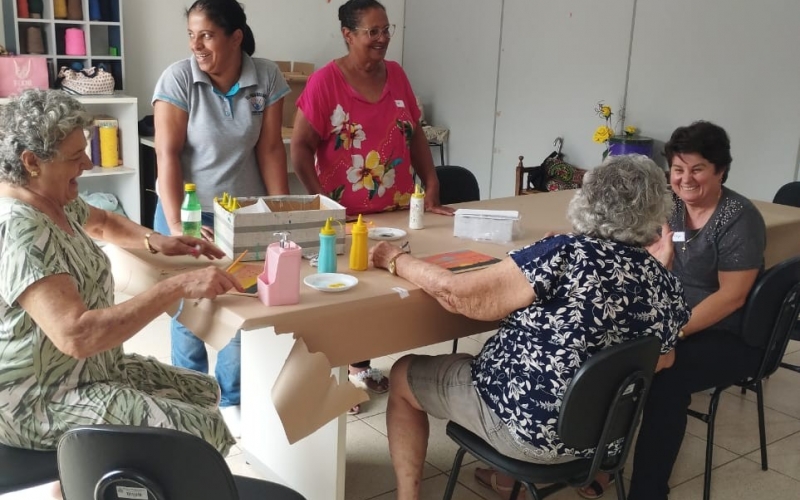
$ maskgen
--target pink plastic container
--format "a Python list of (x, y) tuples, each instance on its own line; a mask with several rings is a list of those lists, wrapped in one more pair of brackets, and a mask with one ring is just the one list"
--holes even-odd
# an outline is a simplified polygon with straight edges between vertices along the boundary
[(300, 268), (302, 256), (302, 248), (295, 243), (287, 239), (288, 232), (276, 233), (281, 235), (281, 241), (271, 244), (267, 247), (264, 270), (257, 278), (258, 295), (263, 304), (269, 306), (287, 305), (299, 303), (300, 275)]

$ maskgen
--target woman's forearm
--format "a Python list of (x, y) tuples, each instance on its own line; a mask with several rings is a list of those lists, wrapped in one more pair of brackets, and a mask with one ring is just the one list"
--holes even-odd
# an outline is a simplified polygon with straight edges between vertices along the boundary
[(316, 172), (314, 159), (315, 151), (306, 145), (292, 142), (291, 149), (291, 160), (293, 167), (295, 173), (309, 194), (324, 194), (323, 189)]
[(137, 333), (182, 298), (182, 289), (175, 280), (169, 279), (158, 283), (145, 292), (119, 304), (104, 309), (86, 310), (63, 337), (65, 345), (57, 347), (67, 354), (80, 359), (89, 357), (119, 346)]
[(277, 144), (272, 144), (267, 147), (263, 155), (263, 159), (259, 158), (259, 164), (266, 188), (269, 195), (289, 195), (287, 164), (284, 144), (281, 142)]
[(181, 208), (184, 187), (183, 184), (183, 177), (179, 157), (174, 154), (164, 154), (159, 156), (158, 163), (158, 176), (159, 200), (161, 203), (166, 221), (171, 230), (173, 235), (180, 235), (181, 231), (180, 206)]
[(745, 302), (729, 296), (720, 290), (712, 294), (695, 306), (692, 310), (690, 321), (683, 328), (685, 335), (690, 335), (703, 330), (714, 325), (741, 307)]

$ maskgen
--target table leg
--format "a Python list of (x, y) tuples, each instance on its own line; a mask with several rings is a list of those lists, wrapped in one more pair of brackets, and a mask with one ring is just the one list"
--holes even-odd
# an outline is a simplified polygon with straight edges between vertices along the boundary
[[(272, 403), (271, 392), (275, 381), (294, 343), (293, 334), (276, 335), (271, 327), (255, 330), (242, 330), (242, 367), (241, 371), (242, 399), (242, 435), (241, 446), (247, 460), (257, 471), (280, 478), (281, 482), (296, 490), (308, 500), (344, 500), (345, 468), (346, 415), (342, 415), (309, 436), (292, 445), (288, 443), (282, 424)], [(347, 366), (332, 369), (333, 374), (340, 380), (347, 380)]]

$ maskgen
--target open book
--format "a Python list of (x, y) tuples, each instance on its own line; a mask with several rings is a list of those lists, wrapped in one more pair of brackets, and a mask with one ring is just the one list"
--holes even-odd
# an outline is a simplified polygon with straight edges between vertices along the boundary
[(500, 261), (500, 259), (478, 252), (471, 250), (457, 250), (433, 255), (425, 257), (421, 257), (421, 260), (432, 263), (456, 273), (460, 273), (485, 268)]

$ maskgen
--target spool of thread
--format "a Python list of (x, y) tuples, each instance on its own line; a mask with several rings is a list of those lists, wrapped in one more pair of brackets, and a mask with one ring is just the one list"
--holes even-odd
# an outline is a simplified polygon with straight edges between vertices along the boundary
[(101, 20), (101, 16), (100, 1), (98, 0), (89, 0), (89, 14), (90, 20), (95, 21)]
[(29, 18), (30, 14), (27, 0), (17, 0), (17, 14), (19, 18)]
[(55, 19), (67, 19), (67, 7), (66, 0), (53, 0), (53, 15)]
[(43, 36), (41, 27), (37, 26), (29, 26), (26, 31), (27, 37), (27, 44), (28, 54), (44, 54), (45, 52)]
[(86, 50), (84, 34), (83, 30), (79, 28), (67, 28), (65, 32), (65, 55), (84, 56), (86, 55)]
[(67, 18), (71, 20), (83, 20), (83, 14), (82, 9), (81, 0), (67, 0)]
[(28, 8), (31, 18), (42, 18), (43, 16), (44, 5), (42, 0), (28, 0)]
[(103, 167), (117, 167), (119, 162), (117, 127), (109, 126), (99, 128), (100, 150), (100, 165)]

